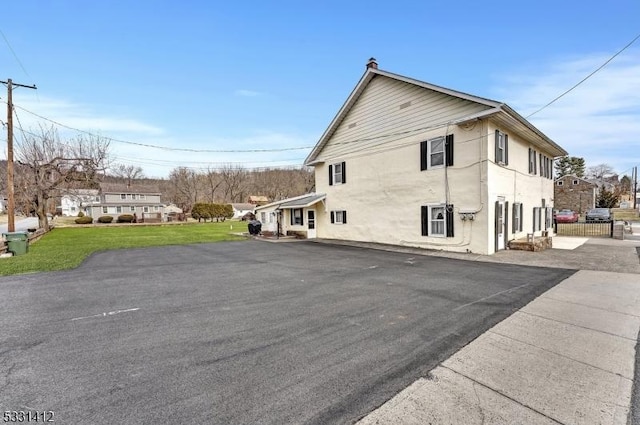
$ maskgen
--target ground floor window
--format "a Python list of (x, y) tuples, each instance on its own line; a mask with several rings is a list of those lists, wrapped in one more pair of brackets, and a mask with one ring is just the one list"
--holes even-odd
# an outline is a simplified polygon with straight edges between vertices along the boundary
[(300, 207), (300, 209), (292, 209), (291, 212), (291, 225), (303, 225), (303, 211)]
[(512, 217), (513, 215), (512, 228), (512, 232), (514, 233), (519, 232), (523, 230), (522, 222), (522, 218), (523, 204), (521, 203), (514, 203), (513, 206), (513, 210)]
[(335, 211), (331, 211), (331, 223), (336, 224), (346, 224), (347, 222), (347, 212), (344, 210), (333, 210)]
[(437, 205), (427, 205), (421, 207), (422, 213), (421, 221), (422, 223), (422, 236), (445, 237), (454, 237), (453, 220), (453, 205), (439, 204)]

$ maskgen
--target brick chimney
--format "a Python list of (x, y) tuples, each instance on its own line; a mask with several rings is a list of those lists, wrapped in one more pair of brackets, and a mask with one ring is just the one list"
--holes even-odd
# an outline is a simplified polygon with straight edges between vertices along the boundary
[(369, 68), (378, 69), (378, 65), (376, 59), (372, 57), (367, 61), (366, 68), (369, 69)]

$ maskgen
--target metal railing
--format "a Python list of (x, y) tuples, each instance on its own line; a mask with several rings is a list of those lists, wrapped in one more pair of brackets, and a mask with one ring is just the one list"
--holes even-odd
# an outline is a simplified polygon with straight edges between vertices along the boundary
[(587, 222), (565, 223), (559, 223), (554, 221), (554, 231), (556, 235), (563, 236), (599, 237), (613, 237), (614, 222), (611, 220), (609, 221)]

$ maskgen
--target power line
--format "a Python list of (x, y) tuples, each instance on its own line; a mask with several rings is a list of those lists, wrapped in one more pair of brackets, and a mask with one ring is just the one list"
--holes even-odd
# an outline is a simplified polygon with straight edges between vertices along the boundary
[(276, 152), (280, 152), (298, 150), (310, 149), (314, 146), (291, 147), (283, 148), (259, 149), (247, 149), (243, 150), (239, 149), (204, 149), (182, 148), (175, 148), (150, 144), (135, 142), (97, 135), (97, 134), (70, 126), (64, 124), (43, 116), (19, 106), (15, 107), (32, 115), (61, 127), (84, 134), (96, 137), (101, 137), (107, 140), (119, 143), (168, 151), (181, 152), (206, 153), (253, 153)]
[(639, 34), (625, 46), (606, 61), (599, 67), (592, 72), (576, 84), (555, 98), (551, 101), (534, 112), (525, 117), (527, 119), (534, 115), (543, 110), (573, 90), (584, 82), (602, 69), (607, 65), (615, 58), (632, 45), (636, 41), (640, 38), (640, 34)]
[(31, 79), (34, 80), (31, 76), (27, 71), (20, 60), (12, 47), (4, 33), (3, 33), (1, 29), (0, 30), (0, 34), (4, 40), (12, 54), (24, 73)]

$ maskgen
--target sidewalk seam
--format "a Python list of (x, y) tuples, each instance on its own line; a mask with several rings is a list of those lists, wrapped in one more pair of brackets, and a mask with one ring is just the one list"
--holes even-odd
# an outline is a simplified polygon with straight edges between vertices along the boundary
[(549, 318), (544, 316), (528, 312), (522, 309), (513, 314), (520, 313), (550, 321), (567, 325), (577, 327), (583, 329), (601, 333), (616, 337), (622, 338), (630, 341), (637, 342), (637, 339), (627, 337), (611, 333), (611, 332), (604, 331), (597, 329), (591, 328), (560, 320), (556, 319)]
[[(572, 361), (591, 367), (609, 374), (614, 375), (622, 379), (629, 381), (633, 381), (633, 378), (628, 378), (618, 373), (608, 370), (602, 368), (591, 364), (568, 356), (563, 354), (558, 353), (554, 351), (544, 348), (538, 346), (500, 333), (492, 330), (488, 330), (487, 332), (530, 346), (546, 352), (554, 354), (558, 356), (566, 359)], [(625, 406), (615, 404), (616, 406), (625, 407)]]
[(456, 374), (457, 374), (487, 389), (508, 399), (517, 404), (538, 414), (545, 417), (554, 422), (560, 425), (568, 425), (532, 407), (527, 405), (500, 391), (491, 387), (468, 376), (447, 366), (440, 364), (439, 366), (449, 370)]
[(625, 315), (633, 317), (640, 318), (640, 315), (637, 315), (619, 311), (615, 310), (606, 309), (587, 304), (580, 303), (568, 301), (560, 299), (557, 299), (550, 296), (541, 295), (539, 298), (545, 298), (560, 302), (565, 302), (571, 304), (582, 306), (609, 312)]

